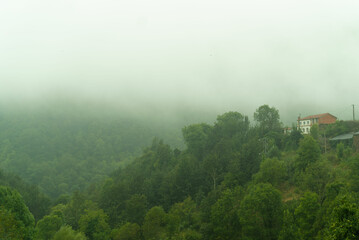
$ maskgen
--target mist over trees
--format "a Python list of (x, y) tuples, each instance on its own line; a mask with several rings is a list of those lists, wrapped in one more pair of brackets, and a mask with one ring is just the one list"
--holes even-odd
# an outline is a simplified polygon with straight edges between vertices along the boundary
[[(353, 134), (359, 131), (358, 111), (359, 63), (359, 1), (265, 0), (246, 1), (140, 0), (125, 1), (103, 0), (50, 1), (46, 0), (1, 1), (0, 23), (0, 240), (287, 240), (326, 240), (359, 239), (359, 138)], [(304, 129), (296, 124), (303, 116), (330, 112), (338, 121), (327, 126), (320, 121), (313, 125), (306, 121)], [(340, 134), (348, 134), (350, 139), (334, 140)]]
[(20, 111), (15, 109), (0, 109), (0, 167), (20, 176), (27, 182), (38, 185), (41, 191), (53, 199), (62, 194), (69, 194), (76, 190), (84, 189), (102, 180), (110, 173), (121, 165), (125, 165), (134, 157), (139, 155), (144, 147), (149, 144), (154, 136), (158, 136), (167, 140), (177, 147), (183, 147), (180, 130), (167, 124), (162, 124), (153, 119), (145, 119), (129, 115), (119, 116), (113, 113), (104, 111), (104, 115), (99, 115), (74, 107), (55, 106), (54, 109)]
[[(358, 235), (358, 164), (358, 156), (348, 143), (322, 145), (321, 138), (325, 135), (332, 135), (342, 131), (355, 128), (355, 124), (348, 125), (340, 121), (325, 129), (319, 128), (308, 135), (303, 135), (295, 129), (289, 134), (283, 134), (279, 111), (274, 107), (262, 104), (253, 115), (255, 122), (251, 123), (248, 116), (232, 111), (218, 115), (214, 123), (194, 123), (181, 127), (185, 146), (181, 148), (173, 147), (157, 137), (138, 154), (139, 144), (133, 134), (145, 133), (143, 128), (125, 128), (135, 123), (110, 120), (92, 119), (72, 116), (51, 118), (45, 115), (34, 117), (28, 121), (3, 115), (1, 120), (2, 132), (0, 190), (2, 200), (0, 204), (0, 233), (3, 238), (18, 239), (209, 239), (356, 239)], [(59, 157), (48, 162), (45, 170), (58, 171), (43, 178), (56, 187), (47, 192), (43, 181), (36, 182), (41, 188), (25, 182), (45, 174), (40, 167), (37, 172), (31, 172), (25, 168), (25, 163), (33, 169), (45, 163), (45, 156), (61, 155), (62, 151), (71, 157)], [(72, 177), (76, 175), (91, 182), (61, 191), (66, 181), (64, 173), (71, 169), (76, 171), (67, 174)], [(127, 164), (121, 164), (121, 159), (112, 165), (113, 156), (128, 156)], [(135, 144), (123, 146), (121, 139), (133, 139)], [(94, 168), (103, 176), (98, 178), (92, 172)], [(15, 172), (23, 176), (23, 180), (9, 172)], [(115, 129), (118, 123), (124, 124), (124, 128)], [(161, 128), (165, 136), (172, 135)], [(69, 185), (77, 182), (70, 178)], [(37, 137), (29, 143), (31, 136)], [(92, 175), (87, 180), (86, 174)]]

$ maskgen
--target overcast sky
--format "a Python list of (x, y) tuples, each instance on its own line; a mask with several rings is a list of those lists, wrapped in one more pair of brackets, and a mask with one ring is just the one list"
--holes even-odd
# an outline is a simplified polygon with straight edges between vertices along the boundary
[(186, 106), (190, 108), (211, 108), (223, 111), (233, 110), (251, 115), (259, 105), (266, 104), (277, 107), (287, 120), (300, 114), (305, 115), (330, 112), (341, 118), (351, 118), (351, 104), (358, 104), (359, 74), (359, 1), (333, 0), (220, 0), (17, 0), (0, 2), (0, 101), (10, 101), (27, 102), (33, 100), (46, 100), (55, 96), (77, 97), (103, 102), (114, 102), (125, 105)]

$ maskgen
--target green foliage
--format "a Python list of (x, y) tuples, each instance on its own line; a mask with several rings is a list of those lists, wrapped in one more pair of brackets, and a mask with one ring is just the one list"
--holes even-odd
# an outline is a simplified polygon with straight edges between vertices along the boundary
[(146, 240), (150, 240), (165, 239), (165, 228), (167, 224), (167, 216), (165, 212), (162, 207), (156, 206), (150, 209), (147, 213), (142, 228), (143, 235)]
[(64, 219), (65, 217), (65, 223), (71, 226), (76, 230), (79, 228), (78, 221), (79, 223), (80, 218), (85, 212), (86, 209), (94, 209), (97, 207), (90, 201), (85, 199), (85, 197), (82, 193), (78, 192), (75, 192), (72, 197), (71, 201), (67, 204), (65, 209), (63, 209)]
[(189, 197), (182, 201), (184, 202), (174, 204), (171, 208), (167, 215), (167, 220), (168, 224), (167, 226), (168, 232), (170, 237), (178, 234), (187, 229), (198, 229), (200, 224), (200, 213), (196, 206), (196, 203)]
[(139, 224), (142, 224), (145, 215), (147, 210), (147, 199), (145, 195), (135, 194), (130, 197), (130, 199), (125, 202), (125, 207), (124, 216), (127, 221)]
[(12, 189), (8, 187), (0, 186), (0, 207), (2, 210), (2, 214), (6, 216), (6, 222), (1, 224), (6, 224), (10, 222), (16, 222), (15, 225), (19, 227), (19, 235), (23, 235), (23, 239), (26, 240), (32, 239), (34, 232), (34, 227), (35, 221), (33, 216), (25, 204), (23, 199), (17, 191)]
[(281, 195), (279, 191), (267, 183), (260, 183), (249, 188), (247, 195), (244, 197), (240, 207), (239, 215), (242, 228), (242, 239), (251, 239), (265, 240), (267, 239), (272, 240), (277, 239), (281, 228), (283, 213)]
[(85, 214), (82, 215), (79, 221), (79, 225), (80, 229), (81, 232), (85, 233), (85, 234), (89, 240), (98, 240), (107, 239), (110, 233), (110, 228), (107, 222), (108, 221), (108, 217), (101, 209), (99, 210), (85, 210)]
[(267, 105), (263, 105), (258, 108), (254, 114), (254, 120), (258, 122), (261, 136), (265, 136), (271, 132), (281, 132), (281, 126), (279, 112), (276, 108), (272, 107), (270, 107)]
[(141, 238), (141, 231), (140, 227), (137, 223), (133, 223), (127, 222), (119, 228), (118, 229), (114, 229), (111, 234), (111, 238), (114, 240), (140, 240)]
[(295, 127), (293, 124), (291, 133), (289, 135), (285, 135), (285, 136), (283, 139), (283, 144), (287, 150), (297, 150), (297, 149), (299, 146), (300, 141), (303, 137), (303, 136), (300, 130), (298, 130), (296, 126)]
[[(258, 153), (261, 153), (263, 149), (261, 145), (256, 138), (253, 138), (243, 145), (241, 151), (240, 160), (237, 166), (238, 174), (242, 175), (241, 176), (239, 181), (240, 185), (246, 183), (251, 180), (253, 174), (257, 173), (260, 167), (260, 163), (262, 159), (260, 154)], [(230, 170), (232, 173), (235, 168), (234, 168)]]
[(37, 222), (36, 227), (37, 233), (36, 235), (38, 240), (42, 239), (44, 240), (51, 239), (54, 235), (61, 227), (63, 224), (63, 219), (60, 217), (56, 215), (50, 215), (46, 216)]
[(214, 132), (212, 138), (216, 139), (217, 140), (221, 138), (233, 138), (237, 136), (238, 137), (245, 137), (242, 135), (245, 135), (249, 128), (249, 123), (248, 118), (243, 116), (241, 113), (235, 112), (227, 112), (217, 117), (217, 121), (214, 125), (214, 129), (213, 130)]
[(16, 220), (14, 214), (12, 214), (10, 210), (5, 209), (3, 206), (0, 206), (0, 239), (8, 240), (17, 239), (24, 239), (25, 235), (27, 231), (24, 225), (21, 221)]
[(207, 124), (203, 123), (201, 124), (194, 124), (184, 127), (182, 130), (183, 137), (187, 146), (188, 151), (196, 156), (197, 158), (202, 159), (205, 153), (206, 148), (208, 143), (208, 138), (212, 130), (212, 127)]
[(326, 136), (330, 138), (333, 137), (343, 134), (351, 132), (355, 132), (359, 130), (359, 122), (357, 121), (346, 121), (340, 120), (342, 121), (337, 121), (333, 124), (328, 125), (326, 129), (325, 128)]
[(6, 173), (0, 169), (0, 185), (8, 186), (16, 190), (20, 193), (23, 198), (26, 205), (34, 216), (36, 220), (38, 220), (48, 213), (49, 208), (50, 204), (50, 199), (40, 192), (39, 187), (25, 183), (21, 178), (13, 174)]
[(53, 236), (52, 240), (85, 240), (87, 239), (84, 235), (83, 233), (78, 233), (75, 231), (69, 226), (62, 226), (59, 231), (55, 233), (54, 238)]
[(341, 142), (337, 144), (336, 149), (337, 157), (338, 159), (342, 159), (344, 156), (344, 151), (345, 147), (343, 143)]
[(52, 207), (51, 211), (51, 215), (55, 215), (59, 217), (64, 221), (65, 221), (65, 214), (64, 216), (66, 209), (68, 207), (62, 204), (58, 204), (53, 207)]
[(319, 127), (318, 124), (315, 124), (311, 126), (310, 130), (310, 134), (313, 138), (314, 140), (318, 141), (319, 139), (319, 135), (320, 135), (319, 131)]
[(265, 183), (269, 183), (276, 187), (277, 187), (286, 180), (287, 176), (287, 170), (283, 161), (277, 160), (279, 159), (273, 158), (274, 159), (267, 158), (261, 162), (259, 172), (257, 173), (253, 176), (254, 182), (258, 183), (262, 182)]
[[(165, 197), (165, 202), (173, 204), (173, 203), (183, 201), (185, 197), (190, 196), (195, 197), (198, 192), (208, 191), (213, 187), (208, 184), (207, 171), (206, 173), (203, 167), (203, 162), (201, 162), (192, 155), (190, 154), (181, 154), (177, 159), (177, 165), (170, 171), (166, 177), (165, 182), (168, 183), (163, 186)], [(168, 204), (163, 204), (164, 207), (169, 208)]]
[(190, 229), (186, 229), (176, 234), (170, 239), (177, 240), (201, 240), (202, 238), (202, 234), (201, 234), (197, 231)]
[(289, 209), (285, 209), (283, 213), (283, 222), (281, 230), (279, 235), (278, 240), (300, 240), (300, 237), (298, 233), (298, 228), (295, 222), (294, 215)]
[(300, 202), (299, 206), (295, 209), (295, 212), (294, 212), (297, 225), (299, 229), (299, 234), (302, 240), (303, 239), (314, 239), (314, 238), (316, 234), (316, 230), (313, 226), (316, 220), (318, 211), (320, 207), (318, 201), (318, 196), (316, 193), (306, 192), (302, 198), (300, 198)]
[(349, 146), (346, 147), (344, 143), (342, 142), (341, 142), (336, 145), (336, 155), (338, 160), (349, 160), (347, 159), (351, 156), (352, 152), (352, 148)]
[(211, 216), (210, 220), (213, 227), (213, 239), (219, 239), (228, 240), (235, 239), (236, 236), (240, 235), (240, 226), (238, 213), (240, 205), (240, 201), (243, 194), (243, 190), (239, 187), (233, 189), (226, 189), (221, 193), (221, 197), (218, 199), (216, 203), (212, 205), (211, 210)]
[(334, 173), (331, 169), (328, 161), (320, 161), (309, 164), (305, 171), (301, 176), (299, 180), (298, 186), (302, 187), (302, 189), (305, 189), (314, 192), (319, 195), (320, 199), (322, 199), (324, 195), (326, 185), (332, 182), (334, 177)]
[[(162, 120), (160, 124), (152, 119), (132, 115), (128, 113), (121, 113), (121, 116), (99, 109), (103, 114), (93, 114), (89, 111), (73, 106), (73, 107), (54, 106), (50, 109), (38, 111), (25, 111), (19, 112), (0, 109), (0, 167), (8, 172), (12, 172), (20, 176), (27, 182), (39, 185), (41, 191), (53, 199), (62, 194), (70, 194), (77, 190), (82, 190), (94, 183), (102, 181), (115, 169), (127, 161), (140, 154), (142, 149), (150, 143), (154, 136), (162, 137), (177, 147), (183, 147), (181, 136), (176, 123)], [(47, 210), (38, 209), (33, 212), (37, 220), (46, 215)], [(10, 186), (17, 189), (23, 196), (26, 203), (28, 199), (35, 199), (36, 192), (32, 191), (33, 196), (28, 198), (22, 191), (14, 186)], [(44, 202), (36, 206), (45, 208), (50, 205)], [(31, 210), (36, 204), (28, 205)]]
[(221, 158), (219, 154), (213, 153), (215, 154), (211, 154), (206, 157), (203, 162), (203, 167), (210, 177), (212, 182), (213, 190), (216, 190), (217, 185), (220, 178), (224, 176), (223, 175), (225, 164), (225, 163), (221, 161), (225, 159)]
[(343, 239), (350, 240), (359, 239), (359, 213), (358, 206), (353, 200), (351, 196), (340, 196), (336, 201), (335, 206), (332, 212), (331, 217), (329, 224), (329, 228), (327, 232), (327, 239), (336, 240)]
[(349, 184), (350, 189), (355, 192), (359, 192), (359, 155), (357, 154), (350, 158), (347, 164), (349, 169), (349, 175), (346, 180)]
[[(358, 230), (358, 209), (359, 157), (344, 147), (339, 155), (344, 161), (335, 161), (335, 151), (321, 155), (314, 127), (311, 136), (304, 137), (295, 130), (289, 136), (281, 132), (278, 110), (264, 105), (257, 109), (256, 115), (257, 126), (250, 126), (248, 118), (237, 112), (229, 112), (218, 116), (214, 124), (194, 124), (181, 129), (188, 149), (181, 150), (174, 149), (157, 138), (140, 155), (114, 171), (104, 182), (96, 170), (87, 175), (79, 170), (106, 167), (113, 169), (115, 162), (124, 155), (113, 148), (124, 143), (112, 135), (111, 129), (115, 125), (106, 121), (94, 121), (91, 126), (84, 124), (85, 130), (80, 124), (72, 129), (76, 134), (68, 133), (66, 147), (60, 144), (56, 149), (42, 142), (45, 135), (30, 127), (24, 133), (25, 140), (18, 141), (7, 133), (0, 137), (0, 165), (17, 167), (17, 171), (27, 171), (40, 165), (44, 167), (39, 169), (40, 177), (34, 174), (30, 177), (42, 183), (40, 189), (26, 184), (13, 175), (0, 172), (0, 184), (14, 187), (24, 196), (24, 202), (18, 193), (8, 188), (0, 187), (0, 239), (87, 239), (106, 239), (183, 240), (278, 239), (282, 240), (329, 239), (356, 239)], [(43, 145), (57, 156), (50, 165), (46, 163), (45, 158), (51, 158), (52, 154), (43, 151), (44, 159), (37, 155), (37, 150), (19, 145), (34, 138), (34, 147)], [(46, 191), (54, 191), (52, 195), (61, 196), (54, 201), (48, 216), (49, 203), (41, 192), (46, 187)], [(64, 178), (63, 174), (57, 175), (58, 161), (70, 172), (71, 178)], [(34, 220), (23, 202), (30, 204), (39, 218), (34, 230)], [(62, 139), (57, 129), (51, 139), (46, 139), (55, 143)], [(82, 189), (86, 186), (91, 186), (85, 191), (75, 191), (71, 196), (65, 193), (70, 189)], [(88, 185), (87, 181), (90, 177), (99, 183)], [(50, 171), (47, 176), (40, 175), (43, 169)], [(36, 155), (39, 159), (33, 166), (31, 160)], [(0, 130), (7, 131), (0, 122)], [(79, 179), (70, 184), (75, 176)], [(298, 145), (297, 156), (294, 151)], [(59, 179), (53, 180), (52, 175)]]
[(112, 179), (108, 179), (105, 183), (102, 189), (101, 197), (100, 202), (100, 207), (108, 214), (110, 222), (114, 225), (120, 222), (121, 215), (123, 210), (125, 207), (125, 201), (127, 200), (128, 194), (128, 190), (126, 185), (121, 182), (115, 183)]
[(298, 171), (304, 171), (309, 164), (315, 162), (319, 160), (321, 154), (320, 149), (318, 142), (313, 139), (313, 137), (306, 135), (300, 142), (299, 148), (298, 151), (298, 156), (296, 160), (296, 167)]

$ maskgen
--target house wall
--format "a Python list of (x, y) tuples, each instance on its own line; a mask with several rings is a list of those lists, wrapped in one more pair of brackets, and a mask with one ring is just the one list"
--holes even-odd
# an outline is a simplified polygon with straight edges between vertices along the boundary
[(302, 133), (304, 134), (308, 134), (310, 133), (310, 129), (313, 124), (313, 119), (309, 119), (305, 120), (299, 120), (299, 127)]
[(329, 114), (327, 114), (325, 115), (320, 118), (319, 119), (319, 124), (332, 124), (336, 122), (336, 117), (333, 116)]
[(335, 117), (330, 114), (321, 114), (319, 115), (313, 115), (312, 118), (304, 119), (299, 119), (298, 117), (298, 124), (297, 128), (301, 130), (303, 134), (309, 134), (311, 128), (314, 124), (323, 125), (331, 124), (336, 122), (336, 117)]

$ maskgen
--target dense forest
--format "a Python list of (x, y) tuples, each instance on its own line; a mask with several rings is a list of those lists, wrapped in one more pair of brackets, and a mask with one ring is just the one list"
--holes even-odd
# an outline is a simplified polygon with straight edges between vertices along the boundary
[[(148, 240), (152, 239), (191, 240), (224, 240), (237, 239), (252, 240), (359, 239), (359, 157), (351, 142), (334, 142), (327, 140), (339, 134), (359, 130), (359, 122), (341, 121), (326, 127), (312, 126), (310, 134), (304, 135), (293, 127), (292, 133), (284, 134), (279, 112), (276, 108), (264, 105), (258, 108), (253, 115), (253, 122), (246, 116), (238, 112), (227, 112), (218, 116), (214, 124), (194, 123), (181, 128), (185, 146), (181, 147), (181, 140), (172, 132), (160, 127), (149, 129), (131, 121), (126, 122), (113, 119), (87, 120), (79, 115), (77, 119), (61, 114), (54, 116), (45, 115), (29, 116), (25, 119), (15, 115), (1, 115), (0, 122), (0, 223), (0, 239), (79, 239)], [(154, 139), (148, 145), (148, 138)], [(163, 139), (172, 141), (169, 145)], [(126, 158), (125, 164), (120, 163)]]
[(93, 183), (101, 182), (115, 169), (126, 164), (136, 156), (140, 155), (143, 148), (150, 144), (154, 136), (164, 139), (177, 147), (184, 147), (179, 127), (160, 123), (154, 119), (144, 119), (126, 114), (118, 116), (108, 111), (95, 114), (77, 107), (67, 107), (60, 105), (54, 109), (18, 111), (20, 110), (0, 109), (0, 168), (18, 175), (27, 182), (38, 185), (41, 191), (54, 200), (62, 194), (70, 194), (74, 191), (84, 189)]

